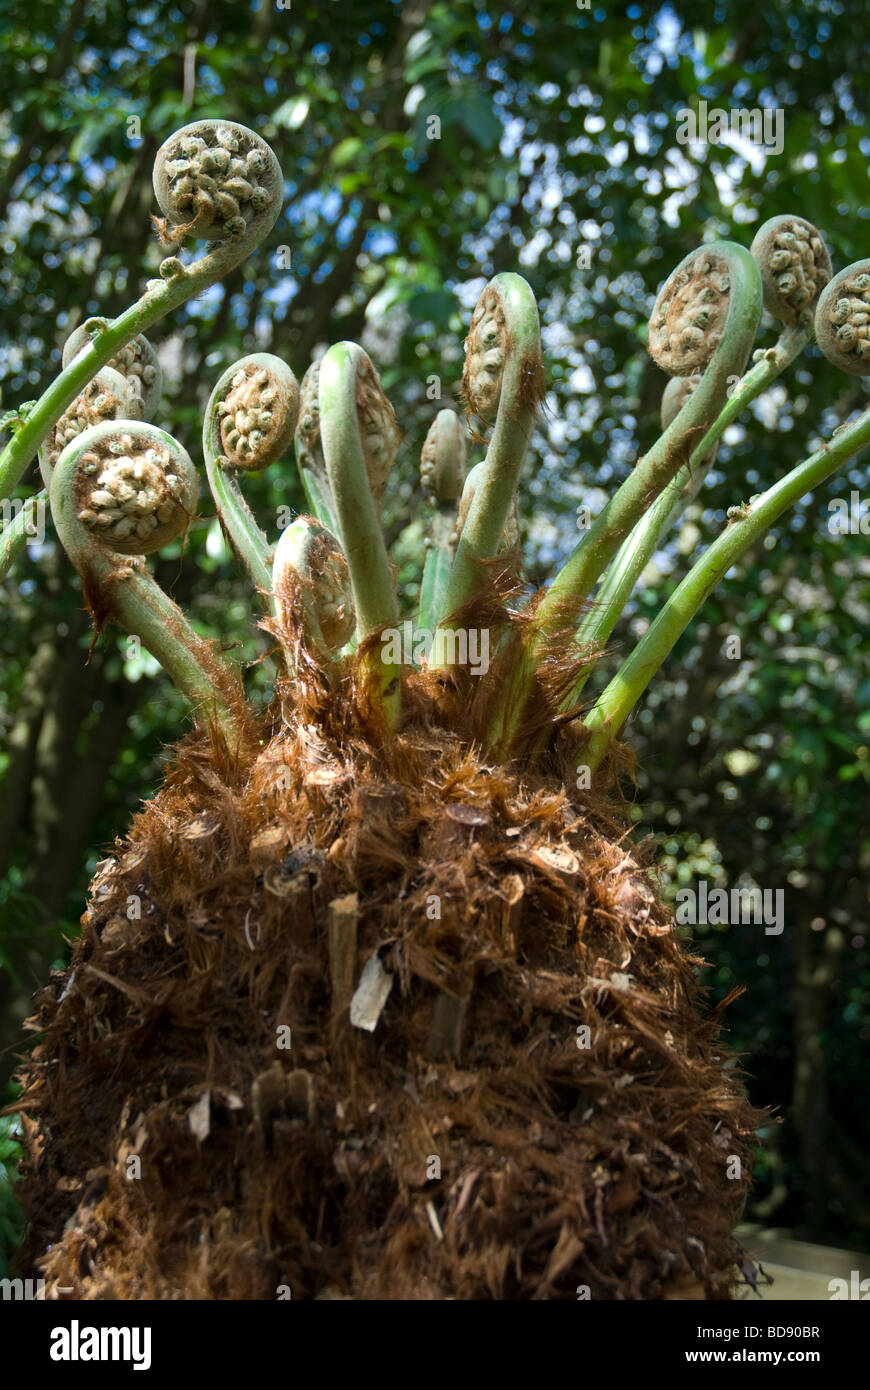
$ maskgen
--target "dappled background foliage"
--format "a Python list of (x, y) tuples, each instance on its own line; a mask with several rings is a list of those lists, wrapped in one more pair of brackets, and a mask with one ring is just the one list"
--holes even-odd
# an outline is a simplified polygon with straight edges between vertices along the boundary
[[(867, 11), (855, 2), (573, 8), (566, 0), (541, 0), (534, 6), (293, 0), (292, 9), (219, 0), (186, 5), (30, 0), (0, 16), (4, 109), (0, 119), (3, 326), (0, 361), (3, 409), (37, 396), (59, 368), (63, 339), (90, 313), (118, 314), (157, 270), (150, 164), (167, 133), (196, 118), (223, 117), (252, 126), (274, 146), (285, 174), (287, 205), (266, 246), (227, 278), (153, 331), (168, 383), (157, 419), (198, 458), (201, 409), (218, 374), (244, 352), (272, 350), (301, 374), (331, 341), (358, 338), (373, 356), (406, 431), (384, 518), (408, 612), (421, 566), (424, 510), (416, 472), (419, 447), (439, 403), (459, 399), (463, 335), (484, 279), (511, 268), (528, 278), (541, 305), (549, 390), (520, 497), (525, 549), (533, 582), (548, 579), (578, 537), (578, 507), (596, 511), (654, 437), (664, 377), (645, 355), (645, 323), (660, 281), (701, 239), (727, 236), (748, 244), (762, 220), (795, 211), (823, 229), (836, 269), (870, 253)], [(868, 491), (861, 459), (788, 516), (736, 569), (683, 638), (629, 728), (640, 771), (628, 814), (660, 842), (658, 861), (670, 892), (699, 880), (785, 890), (786, 926), (780, 937), (753, 926), (695, 929), (713, 998), (748, 987), (731, 1011), (731, 1041), (745, 1053), (753, 1103), (773, 1107), (751, 1217), (815, 1238), (869, 1247), (868, 1111), (860, 1101), (870, 1035), (867, 784), (870, 773), (870, 566), (866, 535), (831, 535), (828, 501)], [(133, 659), (121, 635), (106, 633), (93, 653), (77, 577), (49, 535), (2, 588), (0, 999), (6, 1077), (32, 990), (74, 932), (95, 861), (159, 781), (166, 748), (186, 725), (184, 705), (148, 657)], [(648, 572), (613, 641), (615, 660), (732, 507), (783, 474), (866, 399), (866, 385), (837, 373), (813, 347), (727, 432), (707, 488)], [(270, 693), (246, 593), (204, 495), (186, 546), (160, 555), (159, 578), (207, 635), (244, 646), (253, 698)], [(784, 152), (768, 157), (740, 143), (710, 148), (678, 145), (676, 112), (702, 98), (712, 105), (783, 108)], [(304, 503), (289, 460), (245, 484), (259, 518), (273, 535)], [(776, 337), (765, 316), (760, 344)]]

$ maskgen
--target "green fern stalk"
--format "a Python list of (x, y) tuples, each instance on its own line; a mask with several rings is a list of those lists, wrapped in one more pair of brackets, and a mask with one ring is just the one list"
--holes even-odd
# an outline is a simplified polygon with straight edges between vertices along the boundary
[(784, 512), (831, 476), (837, 469), (870, 443), (870, 409), (837, 432), (834, 437), (746, 507), (740, 519), (734, 519), (685, 576), (587, 716), (583, 726), (591, 735), (581, 757), (592, 773), (599, 768), (614, 738), (618, 735), (634, 707), (672, 649), (712, 591), (753, 543), (765, 534)]

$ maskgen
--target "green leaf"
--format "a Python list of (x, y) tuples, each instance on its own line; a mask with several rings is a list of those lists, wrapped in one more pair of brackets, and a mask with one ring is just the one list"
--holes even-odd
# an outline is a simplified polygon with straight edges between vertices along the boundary
[(350, 163), (362, 153), (365, 147), (362, 140), (356, 137), (349, 137), (337, 143), (332, 152), (330, 162), (336, 167), (341, 167)]
[(105, 126), (103, 120), (95, 119), (86, 122), (79, 130), (70, 147), (69, 156), (72, 163), (80, 163), (89, 158), (98, 145), (105, 131)]
[(705, 66), (711, 69), (715, 68), (719, 59), (732, 42), (733, 36), (726, 27), (716, 28), (707, 39), (704, 48), (704, 60)]
[(455, 295), (445, 290), (426, 290), (413, 295), (408, 302), (408, 307), (414, 319), (420, 322), (432, 321), (439, 328), (446, 330), (449, 326), (450, 318), (456, 307)]
[(310, 99), (306, 96), (297, 96), (284, 101), (273, 114), (272, 120), (276, 126), (290, 130), (295, 130), (303, 124), (310, 108)]
[(476, 92), (465, 96), (451, 99), (445, 104), (443, 117), (445, 124), (461, 124), (480, 149), (489, 150), (498, 145), (502, 134), (502, 126), (491, 105), (481, 93)]

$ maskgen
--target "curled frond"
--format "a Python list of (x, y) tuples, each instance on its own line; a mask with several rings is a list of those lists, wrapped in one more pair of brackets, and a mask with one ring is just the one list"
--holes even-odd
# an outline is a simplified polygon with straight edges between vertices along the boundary
[(382, 510), (386, 483), (395, 461), (400, 440), (400, 433), (393, 407), (382, 388), (380, 376), (367, 354), (360, 348), (356, 368), (356, 397), (366, 469), (376, 508)]
[(393, 459), (398, 438), (393, 410), (382, 389), (377, 372), (364, 350), (353, 342), (333, 345), (321, 361), (318, 377), (319, 422), (323, 457), (339, 525), (340, 541), (350, 566), (360, 639), (384, 623), (393, 621), (397, 614), (395, 594), (379, 517), (388, 465)]
[[(128, 418), (151, 419), (162, 394), (162, 374), (156, 352), (146, 337), (140, 334), (133, 338), (110, 359), (107, 366), (120, 374), (125, 380), (131, 407)], [(82, 349), (89, 345), (95, 335), (86, 324), (81, 324), (65, 341), (62, 356), (62, 367), (68, 366)]]
[(663, 393), (660, 408), (660, 420), (662, 429), (666, 430), (679, 413), (688, 398), (694, 391), (700, 379), (697, 375), (687, 377), (673, 377), (667, 384)]
[(495, 275), (483, 290), (473, 313), (465, 344), (465, 358), (462, 387), (469, 412), (487, 421), (496, 415), (508, 376), (506, 407), (510, 418), (519, 418), (518, 411), (532, 417), (545, 394), (544, 372), (537, 307), (531, 288), (523, 278), (509, 271)]
[[(108, 421), (91, 428), (70, 444), (58, 460), (57, 470), (69, 471), (68, 481), (70, 502), (77, 521), (90, 540), (120, 554), (143, 555), (154, 552), (184, 532), (195, 507), (198, 490), (197, 473), (187, 452), (169, 435), (146, 422)], [(56, 491), (53, 479), (52, 498), (54, 506)]]
[(832, 279), (821, 294), (815, 314), (815, 332), (818, 345), (829, 360), (842, 370), (855, 375), (870, 375), (870, 259), (851, 264)]
[(304, 639), (321, 655), (329, 655), (337, 651), (349, 641), (353, 633), (355, 622), (350, 575), (346, 559), (337, 539), (313, 518), (300, 516), (283, 532), (276, 548), (273, 569), (273, 587), (277, 616), (283, 628), (290, 631), (301, 628)]
[(454, 502), (459, 497), (464, 480), (466, 456), (466, 443), (461, 423), (456, 413), (448, 407), (439, 411), (428, 432), (421, 452), (420, 477), (423, 489), (433, 504)]
[[(350, 570), (356, 619), (355, 636), (360, 643), (381, 629), (398, 625), (398, 608), (393, 578), (380, 521), (380, 507), (388, 465), (392, 461), (398, 436), (391, 407), (382, 390), (379, 378), (365, 351), (353, 342), (341, 342), (330, 347), (320, 364), (318, 392), (321, 443), (341, 545)], [(377, 720), (389, 728), (397, 728), (401, 713), (401, 665), (386, 655), (375, 636), (361, 653), (361, 666), (368, 704)]]
[(832, 268), (829, 253), (820, 232), (813, 224), (796, 215), (783, 215), (769, 219), (758, 231), (749, 250), (759, 267), (763, 288), (764, 305), (778, 321), (794, 325), (805, 319), (808, 324), (821, 291), (831, 278)]
[(501, 291), (496, 283), (490, 282), (481, 294), (473, 313), (465, 345), (465, 359), (463, 375), (463, 392), (470, 410), (483, 419), (491, 419), (496, 413), (499, 401), (505, 362), (509, 345), (509, 334), (506, 309)]
[[(400, 439), (400, 434), (394, 410), (382, 387), (379, 374), (364, 349), (355, 346), (355, 395), (360, 440), (371, 494), (378, 514), (382, 511), (386, 483), (395, 460)], [(296, 457), (309, 502), (321, 521), (331, 520), (332, 501), (321, 436), (320, 400), (320, 361), (311, 364), (303, 377), (298, 425), (295, 438)]]
[(648, 349), (656, 364), (671, 376), (686, 376), (704, 370), (720, 343), (728, 316), (732, 286), (730, 267), (724, 255), (705, 247), (700, 247), (686, 257), (667, 279), (658, 294), (649, 323)]
[(312, 362), (303, 376), (299, 414), (294, 443), (297, 466), (310, 511), (327, 530), (337, 534), (339, 528), (323, 453), (320, 429), (319, 387), (320, 362)]
[(125, 420), (95, 425), (66, 445), (51, 476), (49, 494), (52, 516), (61, 544), (81, 576), (85, 603), (94, 620), (95, 641), (109, 620), (139, 638), (191, 702), (197, 714), (210, 722), (216, 719), (228, 735), (236, 738), (244, 712), (237, 675), (220, 654), (194, 631), (181, 610), (161, 589), (140, 557), (153, 552), (185, 531), (197, 499), (198, 478), (188, 454), (169, 434), (148, 423)]
[(504, 533), (516, 506), (516, 492), (538, 408), (546, 389), (537, 303), (530, 285), (519, 275), (503, 271), (486, 285), (473, 314), (467, 339), (463, 386), (470, 413), (485, 417), (497, 414), (483, 466), (477, 476), (450, 573), (438, 635), (433, 651), (432, 668), (447, 669), (446, 634), (451, 622), (449, 615), (458, 613), (475, 594), (488, 586), (487, 562), (500, 554)]
[(299, 414), (300, 390), (294, 373), (279, 357), (261, 352), (242, 359), (227, 370), (216, 384), (209, 403), (208, 416), (214, 410), (218, 418), (221, 453), (230, 464), (242, 471), (262, 470), (283, 456), (291, 445)]
[(222, 121), (199, 121), (172, 134), (158, 152), (154, 169), (154, 187), (165, 216), (153, 220), (166, 247), (176, 252), (189, 234), (207, 239), (205, 253), (188, 265), (172, 254), (161, 266), (161, 278), (147, 281), (145, 293), (116, 319), (100, 325), (89, 354), (73, 360), (45, 391), (28, 418), (0, 454), (0, 497), (9, 497), (50, 430), (97, 369), (169, 311), (199, 293), (240, 264), (268, 234), (281, 212), (284, 180), (274, 152), (259, 136), (242, 126)]
[(319, 477), (326, 479), (326, 473), (320, 436), (319, 399), (319, 362), (312, 362), (305, 373), (301, 385), (299, 414), (295, 435), (295, 451), (299, 468), (306, 468)]
[(199, 120), (172, 134), (156, 154), (153, 176), (154, 192), (166, 219), (161, 228), (162, 239), (169, 245), (179, 244), (187, 235), (216, 242), (252, 231), (262, 224), (264, 231), (271, 227), (279, 210), (283, 192), (281, 169), (269, 145), (245, 126), (218, 120)]

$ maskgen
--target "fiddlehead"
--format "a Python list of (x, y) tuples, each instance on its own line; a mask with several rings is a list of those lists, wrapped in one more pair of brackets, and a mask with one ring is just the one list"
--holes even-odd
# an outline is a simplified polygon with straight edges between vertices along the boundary
[(660, 291), (649, 324), (648, 349), (655, 362), (670, 375), (689, 376), (706, 368), (722, 338), (731, 303), (732, 284), (728, 258), (716, 250), (702, 248), (688, 256), (672, 274)]
[(156, 222), (163, 242), (175, 246), (189, 236), (216, 242), (252, 233), (258, 225), (265, 225), (281, 199), (283, 188), (280, 167), (269, 145), (246, 127), (230, 122), (206, 120), (191, 123), (169, 137), (156, 156), (153, 177), (154, 192), (165, 218)]
[(684, 259), (659, 290), (649, 323), (648, 350), (655, 362), (670, 375), (684, 377), (704, 371), (718, 390), (701, 393), (713, 397), (723, 393), (728, 381), (720, 379), (722, 366), (746, 362), (760, 318), (761, 277), (753, 257), (743, 247), (731, 242), (718, 242), (697, 248)]
[(423, 490), (432, 505), (454, 504), (460, 495), (465, 477), (466, 449), (465, 437), (459, 418), (455, 412), (448, 407), (439, 411), (429, 429), (421, 451), (420, 470), (420, 479)]
[[(140, 334), (133, 338), (108, 361), (107, 367), (116, 371), (124, 378), (132, 407), (128, 418), (152, 420), (162, 392), (162, 373), (156, 352), (146, 337)], [(67, 339), (62, 352), (62, 366), (67, 367), (84, 347), (89, 346), (98, 332), (106, 331), (106, 320), (89, 320), (77, 328)]]
[(299, 409), (299, 386), (291, 369), (278, 357), (263, 352), (238, 361), (221, 379), (215, 393), (217, 414), (220, 421), (220, 437), (223, 455), (230, 465), (242, 471), (260, 471), (282, 457), (292, 442)]
[(92, 540), (120, 554), (141, 555), (153, 553), (183, 533), (193, 513), (198, 493), (198, 480), (190, 457), (172, 438), (156, 428), (132, 430), (130, 421), (98, 426), (86, 436), (89, 446), (77, 456), (77, 466), (69, 478), (71, 503), (83, 532)]
[(669, 380), (663, 392), (660, 408), (660, 421), (662, 430), (666, 430), (676, 417), (697, 384), (698, 377), (674, 377)]
[(320, 363), (318, 400), (322, 452), (338, 523), (339, 537), (349, 567), (353, 591), (357, 642), (373, 637), (359, 655), (371, 706), (378, 711), (389, 728), (397, 726), (401, 704), (401, 666), (384, 655), (383, 646), (375, 635), (385, 627), (395, 628), (398, 621), (398, 607), (380, 521), (380, 506), (386, 479), (399, 440), (394, 413), (381, 387), (379, 376), (367, 355), (356, 343), (342, 342), (330, 348)]
[(764, 305), (777, 320), (786, 324), (811, 327), (812, 313), (819, 296), (832, 274), (831, 260), (825, 243), (817, 228), (804, 219), (795, 215), (782, 215), (770, 219), (762, 225), (752, 242), (750, 252), (758, 265), (762, 278)]
[(463, 389), (470, 411), (484, 420), (491, 421), (496, 414), (499, 402), (506, 357), (510, 347), (510, 331), (507, 320), (507, 311), (501, 287), (498, 283), (492, 282), (483, 290), (473, 313), (465, 346), (465, 360), (463, 374)]
[[(537, 306), (531, 288), (523, 278), (510, 272), (496, 275), (483, 291), (473, 314), (467, 339), (463, 385), (470, 413), (486, 418), (497, 415), (481, 475), (459, 540), (447, 590), (442, 627), (449, 624), (449, 615), (463, 607), (484, 584), (485, 563), (497, 555), (510, 514), (538, 407), (544, 395), (544, 374)], [(436, 637), (432, 665), (443, 668), (446, 663), (446, 644)]]
[[(323, 452), (320, 423), (320, 362), (311, 364), (303, 377), (299, 418), (295, 441), (297, 463), (306, 497), (315, 515), (328, 530), (337, 531), (338, 525)], [(359, 368), (362, 442), (371, 494), (378, 514), (382, 511), (385, 485), (396, 456), (400, 436), (393, 409), (380, 387), (380, 379), (366, 354)]]
[(357, 417), (360, 425), (362, 449), (371, 496), (379, 516), (382, 512), (386, 485), (396, 457), (400, 440), (400, 433), (394, 410), (382, 388), (379, 374), (367, 354), (358, 348), (359, 355), (356, 360), (357, 396)]
[(329, 677), (335, 656), (351, 637), (355, 622), (349, 567), (338, 541), (312, 517), (298, 517), (282, 534), (275, 551), (273, 570), (273, 588), (276, 616), (292, 669), (300, 676), (306, 659), (313, 662), (319, 671)]
[(89, 428), (66, 445), (51, 475), (49, 494), (52, 515), (61, 543), (82, 577), (85, 597), (98, 629), (111, 617), (129, 633), (137, 635), (196, 707), (230, 727), (239, 691), (235, 674), (193, 630), (178, 607), (160, 589), (140, 559), (185, 532), (196, 502), (199, 481), (189, 455), (170, 435), (152, 425), (133, 421), (107, 421)]
[(267, 597), (272, 587), (272, 548), (243, 498), (238, 475), (243, 471), (260, 471), (282, 457), (291, 445), (299, 411), (299, 386), (291, 369), (276, 355), (262, 353), (249, 356), (230, 366), (220, 377), (209, 398), (203, 425), (203, 446), (207, 475), (220, 523), (235, 553), (240, 557), (258, 590)]
[(323, 456), (320, 434), (319, 397), (319, 361), (309, 366), (302, 379), (299, 418), (294, 440), (296, 460), (300, 478), (311, 512), (327, 530), (337, 534), (338, 525)]
[(870, 376), (870, 259), (851, 264), (835, 276), (822, 292), (815, 314), (815, 332), (818, 345), (829, 361), (842, 370), (853, 375)]
[(421, 451), (420, 472), (421, 485), (433, 512), (427, 540), (418, 614), (418, 627), (431, 633), (442, 613), (452, 559), (458, 537), (456, 502), (463, 484), (466, 458), (466, 445), (461, 423), (455, 412), (447, 408), (439, 411), (428, 432)]

